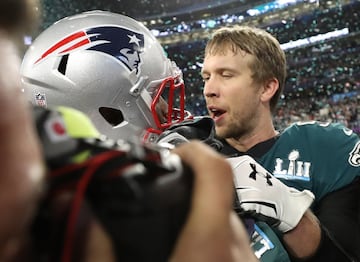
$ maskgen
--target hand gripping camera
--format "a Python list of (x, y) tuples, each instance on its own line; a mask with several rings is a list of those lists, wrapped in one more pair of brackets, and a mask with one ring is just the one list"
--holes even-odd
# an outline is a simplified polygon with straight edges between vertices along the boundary
[(43, 146), (44, 155), (48, 169), (46, 184), (46, 193), (41, 203), (32, 227), (32, 255), (35, 261), (80, 261), (83, 240), (86, 239), (86, 227), (90, 216), (96, 217), (110, 238), (118, 261), (167, 261), (186, 218), (190, 202), (192, 187), (192, 174), (182, 163), (178, 156), (159, 146), (127, 141), (113, 141), (102, 139), (85, 116), (77, 111), (67, 108), (59, 108), (52, 110), (34, 107), (33, 114), (39, 136)]

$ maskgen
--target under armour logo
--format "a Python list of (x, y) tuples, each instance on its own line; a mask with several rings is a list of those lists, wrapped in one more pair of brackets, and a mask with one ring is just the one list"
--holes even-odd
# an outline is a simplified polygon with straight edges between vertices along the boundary
[(249, 178), (256, 180), (256, 175), (259, 174), (263, 176), (266, 180), (266, 181), (269, 186), (271, 186), (274, 184), (271, 181), (272, 176), (268, 173), (267, 172), (264, 174), (260, 172), (259, 173), (256, 169), (256, 164), (252, 163), (250, 163), (250, 168), (251, 166), (252, 171), (249, 175)]

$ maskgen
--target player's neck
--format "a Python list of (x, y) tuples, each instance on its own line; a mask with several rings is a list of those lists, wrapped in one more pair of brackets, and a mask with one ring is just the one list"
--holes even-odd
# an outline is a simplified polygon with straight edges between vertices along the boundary
[(276, 131), (272, 123), (266, 128), (263, 127), (259, 127), (251, 132), (247, 134), (237, 138), (228, 138), (226, 139), (227, 143), (233, 147), (240, 152), (246, 152), (251, 148), (257, 144), (270, 139), (278, 135), (279, 133), (280, 132)]

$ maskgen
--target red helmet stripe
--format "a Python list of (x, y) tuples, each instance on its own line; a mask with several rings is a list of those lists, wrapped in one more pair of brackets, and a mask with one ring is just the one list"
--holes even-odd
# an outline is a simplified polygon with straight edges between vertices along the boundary
[[(86, 36), (86, 33), (82, 31), (79, 31), (63, 39), (55, 44), (42, 54), (41, 56), (34, 64), (38, 63), (40, 61), (49, 55), (54, 52), (61, 47), (73, 41), (78, 38)], [(80, 43), (85, 44), (87, 43), (82, 43), (85, 41), (81, 41)], [(90, 41), (88, 40), (84, 40), (88, 43)], [(64, 52), (63, 50), (62, 52)]]

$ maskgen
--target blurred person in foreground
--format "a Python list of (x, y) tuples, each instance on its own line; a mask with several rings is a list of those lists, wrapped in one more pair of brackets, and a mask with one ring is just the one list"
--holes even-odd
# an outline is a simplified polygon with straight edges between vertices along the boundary
[(0, 205), (1, 209), (0, 228), (0, 261), (6, 261), (17, 253), (22, 244), (31, 220), (36, 208), (36, 204), (40, 197), (42, 190), (42, 184), (44, 176), (44, 167), (38, 140), (33, 128), (31, 116), (25, 99), (21, 92), (21, 87), (19, 73), (20, 60), (18, 50), (22, 35), (32, 29), (36, 19), (36, 11), (32, 1), (24, 0), (8, 0), (0, 2), (0, 51), (1, 55), (0, 68), (0, 108), (1, 112), (0, 123), (0, 139), (1, 171), (0, 182), (1, 188)]
[[(30, 108), (20, 90), (19, 61), (16, 43), (32, 20), (33, 16), (27, 16), (28, 12), (34, 11), (37, 2), (12, 0), (0, 2), (0, 49), (2, 54), (0, 78), (0, 105), (2, 114), (0, 118), (1, 164), (1, 187), (0, 206), (3, 211), (0, 220), (0, 261), (32, 261), (25, 244), (31, 244), (30, 227), (33, 218), (38, 211), (37, 204), (46, 190), (45, 183), (45, 165), (42, 153), (42, 147), (35, 130)], [(198, 261), (196, 257), (191, 259), (191, 255), (199, 255), (200, 259), (219, 261), (255, 261), (248, 244), (244, 229), (231, 210), (232, 194), (216, 190), (214, 184), (221, 183), (226, 187), (230, 187), (232, 179), (232, 171), (220, 157), (201, 145), (192, 144), (187, 147), (179, 148), (177, 152), (189, 166), (193, 167), (195, 175), (194, 185), (193, 212), (189, 212), (189, 217), (172, 256), (172, 261)], [(90, 247), (85, 254), (85, 261), (97, 258), (103, 261), (112, 256), (112, 249), (102, 249), (107, 245), (112, 246), (105, 232), (99, 224), (93, 223), (87, 229), (90, 233), (88, 240)], [(211, 158), (215, 166), (210, 171), (193, 162), (193, 151), (199, 156)], [(216, 205), (208, 200), (209, 190), (220, 204)], [(213, 220), (207, 217), (217, 211)], [(100, 245), (91, 246), (90, 244), (99, 241)], [(215, 167), (221, 168), (221, 180), (218, 171)], [(219, 215), (218, 209), (225, 211)], [(209, 234), (218, 238), (208, 238)], [(63, 135), (63, 131), (56, 129)], [(100, 258), (95, 256), (101, 254)]]
[[(211, 145), (227, 157), (233, 168), (235, 186), (239, 202), (234, 206), (254, 218), (256, 227), (252, 234), (252, 240), (259, 244), (255, 251), (260, 261), (286, 261), (298, 259), (308, 261), (360, 261), (360, 224), (359, 220), (360, 208), (360, 180), (359, 176), (360, 158), (360, 138), (351, 130), (340, 124), (321, 123), (316, 121), (295, 123), (281, 132), (274, 128), (272, 116), (284, 87), (286, 75), (286, 57), (277, 40), (264, 30), (245, 26), (222, 27), (214, 33), (206, 45), (203, 66), (201, 73), (204, 83), (203, 93), (205, 98), (209, 116), (188, 121), (171, 127), (160, 136), (158, 143), (166, 142), (173, 144), (184, 142), (189, 138), (197, 138), (200, 133), (202, 140)], [(286, 251), (282, 249), (279, 240), (284, 244)], [(273, 236), (273, 231), (280, 237)]]

